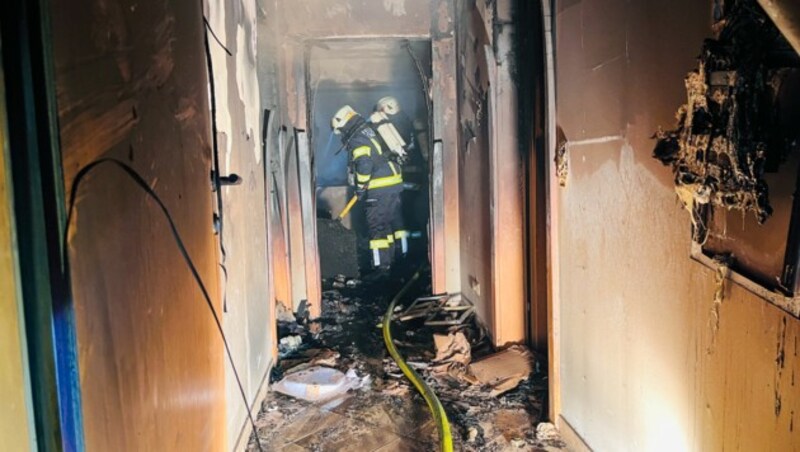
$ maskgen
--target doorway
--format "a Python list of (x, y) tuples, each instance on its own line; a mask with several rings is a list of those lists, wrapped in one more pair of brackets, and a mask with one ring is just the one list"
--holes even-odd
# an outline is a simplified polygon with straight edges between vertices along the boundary
[(340, 275), (353, 278), (368, 272), (371, 264), (363, 206), (359, 202), (340, 222), (337, 218), (354, 194), (348, 179), (349, 156), (339, 137), (331, 132), (330, 119), (341, 106), (349, 105), (366, 118), (372, 113), (378, 100), (387, 96), (397, 98), (402, 114), (407, 115), (413, 125), (413, 156), (402, 167), (404, 189), (402, 197), (404, 222), (408, 233), (408, 257), (402, 265), (418, 266), (428, 259), (429, 199), (429, 161), (431, 152), (430, 127), (430, 106), (427, 88), (431, 75), (430, 41), (401, 39), (369, 40), (353, 40), (317, 41), (310, 44), (306, 53), (310, 144), (314, 161), (318, 246), (320, 257), (320, 274), (325, 281)]

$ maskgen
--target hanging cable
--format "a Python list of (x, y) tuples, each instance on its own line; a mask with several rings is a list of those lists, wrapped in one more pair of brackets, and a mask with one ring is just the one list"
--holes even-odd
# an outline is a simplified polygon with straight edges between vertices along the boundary
[[(213, 67), (211, 51), (208, 37), (209, 33), (207, 31), (204, 35), (204, 42), (209, 83), (209, 93), (210, 111), (212, 131), (212, 144), (213, 162), (214, 168), (212, 181), (217, 200), (218, 230), (219, 240), (223, 264), (224, 264), (226, 253), (223, 241), (224, 218), (223, 211), (222, 188), (220, 181), (221, 171), (219, 157), (218, 134), (217, 122), (216, 118), (217, 112)], [(208, 23), (204, 16), (204, 24)], [(210, 30), (210, 27), (206, 26), (206, 30)]]
[[(215, 82), (211, 50), (208, 35), (211, 34), (216, 41), (229, 57), (233, 53), (221, 42), (210, 25), (207, 18), (203, 15), (204, 30), (204, 45), (209, 84), (209, 102), (212, 131), (212, 155), (213, 165), (212, 182), (216, 196), (219, 245), (221, 258), (219, 264), (224, 280), (224, 284), (222, 292), (223, 302), (223, 312), (228, 312), (227, 294), (228, 278), (228, 273), (226, 265), (227, 252), (224, 243), (224, 205), (222, 196), (221, 171), (219, 155)], [(205, 6), (202, 0), (200, 9), (204, 11)]]
[(211, 27), (207, 19), (204, 15), (203, 20), (204, 24), (207, 31), (211, 33), (211, 34), (215, 40), (226, 53), (230, 56), (232, 56), (232, 53), (223, 42), (219, 39), (214, 31)]
[[(215, 323), (217, 329), (224, 345), (225, 352), (232, 370), (253, 431), (260, 452), (264, 452), (258, 437), (256, 425), (251, 412), (251, 408), (237, 369), (225, 334), (218, 315), (207, 289), (195, 265), (192, 260), (178, 231), (175, 223), (168, 209), (156, 193), (147, 183), (140, 174), (127, 164), (114, 158), (102, 158), (89, 163), (78, 172), (72, 183), (68, 204), (68, 211), (62, 243), (64, 256), (68, 255), (68, 245), (67, 240), (77, 197), (77, 193), (81, 183), (90, 172), (104, 164), (111, 164), (123, 170), (125, 174), (131, 178), (135, 184), (154, 200), (168, 222), (173, 238), (182, 256), (201, 292)], [(65, 267), (65, 272), (69, 279), (69, 266)]]

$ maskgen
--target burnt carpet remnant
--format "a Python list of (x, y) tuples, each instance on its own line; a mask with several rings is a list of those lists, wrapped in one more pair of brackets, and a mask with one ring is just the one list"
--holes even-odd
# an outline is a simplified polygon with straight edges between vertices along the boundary
[(697, 69), (689, 73), (685, 80), (688, 101), (676, 112), (677, 128), (667, 131), (659, 130), (653, 156), (674, 170), (677, 197), (692, 214), (695, 241), (703, 243), (706, 237), (705, 218), (711, 206), (737, 210), (755, 215), (759, 223), (765, 222), (772, 214), (767, 185), (764, 178), (765, 171), (776, 171), (794, 144), (793, 139), (777, 127), (777, 94), (788, 71), (787, 52), (788, 44), (755, 0), (727, 2), (725, 14), (715, 27), (717, 39), (707, 39), (703, 45)]
[[(332, 390), (332, 398), (311, 401), (272, 391), (263, 403), (256, 422), (259, 441), (266, 450), (314, 450), (318, 451), (385, 450), (436, 451), (439, 445), (437, 429), (424, 400), (405, 377), (385, 349), (380, 324), (391, 298), (402, 286), (402, 280), (378, 283), (363, 282), (339, 276), (325, 281), (321, 317), (314, 321), (299, 321), (283, 314), (278, 328), (280, 338), (300, 336), (300, 346), (282, 348), (280, 359), (271, 376), (271, 383), (299, 381), (307, 373), (328, 367), (359, 381), (344, 392)], [(451, 422), (455, 449), (466, 451), (492, 451), (511, 450), (546, 451), (563, 450), (564, 444), (552, 425), (542, 422), (547, 396), (546, 365), (540, 358), (519, 346), (496, 351), (473, 317), (456, 325), (425, 326), (426, 316), (392, 322), (392, 327), (396, 345), (409, 364), (419, 372), (441, 400)], [(420, 287), (397, 309), (398, 314), (409, 307), (416, 297), (426, 295), (428, 288)], [(256, 450), (254, 439), (248, 450)]]

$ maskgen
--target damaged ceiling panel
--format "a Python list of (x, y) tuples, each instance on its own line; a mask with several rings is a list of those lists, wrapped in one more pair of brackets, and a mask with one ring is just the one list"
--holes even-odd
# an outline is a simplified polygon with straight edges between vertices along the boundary
[(726, 4), (715, 25), (716, 38), (706, 40), (703, 45), (697, 69), (689, 73), (685, 80), (688, 102), (677, 111), (677, 127), (673, 130), (656, 132), (657, 143), (652, 156), (674, 169), (676, 190), (680, 199), (692, 213), (696, 241), (703, 242), (706, 235), (705, 218), (709, 206), (717, 206), (753, 214), (761, 224), (773, 214), (764, 173), (776, 171), (795, 144), (796, 138), (778, 127), (778, 93), (785, 77), (797, 63), (795, 54), (769, 19), (754, 0), (740, 0)]

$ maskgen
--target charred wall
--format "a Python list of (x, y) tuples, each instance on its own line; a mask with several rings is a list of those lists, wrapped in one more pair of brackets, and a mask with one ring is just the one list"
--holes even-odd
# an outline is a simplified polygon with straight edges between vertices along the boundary
[[(487, 13), (484, 2), (469, 1), (460, 3), (458, 35), (458, 108), (460, 143), (458, 151), (460, 203), (460, 219), (461, 280), (462, 294), (476, 306), (476, 314), (487, 324), (491, 323), (493, 294), (492, 262), (491, 169), (491, 159), (489, 113), (489, 83), (487, 51), (491, 52), (491, 31), (487, 29), (484, 18)], [(480, 3), (481, 11), (475, 3)], [(490, 15), (485, 20), (492, 20)]]
[[(210, 29), (220, 42), (209, 36), (215, 110), (219, 172), (223, 176), (235, 174), (242, 178), (241, 184), (221, 187), (221, 206), (217, 206), (217, 214), (221, 217), (220, 262), (224, 269), (219, 275), (223, 301), (223, 323), (235, 363), (249, 401), (253, 403), (267, 380), (267, 372), (272, 363), (274, 344), (269, 326), (274, 320), (271, 310), (268, 246), (266, 182), (267, 178), (265, 150), (262, 144), (263, 115), (257, 65), (259, 56), (257, 19), (258, 7), (256, 0), (228, 1), (209, 1), (207, 15)], [(231, 367), (226, 364), (226, 385), (228, 448), (233, 449), (246, 421), (246, 411)]]
[[(183, 259), (157, 206), (114, 166), (103, 166), (94, 171), (81, 187), (68, 243), (77, 329), (78, 351), (86, 447), (90, 450), (221, 450), (225, 448), (225, 390), (222, 345), (199, 289)], [(64, 173), (68, 189), (79, 168), (100, 157), (118, 158), (135, 168), (163, 199), (212, 298), (218, 312), (222, 313), (209, 186), (211, 156), (208, 90), (203, 44), (203, 18), (199, 3), (62, 0), (51, 2), (56, 88)]]
[(651, 158), (653, 130), (673, 123), (675, 108), (685, 102), (684, 76), (693, 68), (703, 39), (711, 35), (710, 4), (685, 0), (667, 3), (653, 0), (635, 3), (612, 0), (557, 1), (556, 67), (558, 122), (566, 135), (569, 170), (566, 188), (554, 187), (560, 200), (551, 214), (557, 218), (560, 256), (560, 370), (562, 415), (594, 450), (792, 450), (800, 440), (797, 423), (800, 401), (795, 383), (799, 371), (800, 322), (740, 286), (726, 284), (715, 308), (715, 271), (690, 259), (690, 221), (675, 196), (671, 173)]
[[(284, 43), (280, 31), (281, 18), (279, 2), (274, 0), (264, 0), (258, 2), (257, 36), (258, 68), (257, 72), (262, 112), (262, 138), (266, 155), (267, 169), (267, 204), (269, 223), (270, 276), (273, 300), (289, 307), (293, 307), (293, 300), (305, 298), (305, 288), (298, 294), (292, 280), (293, 276), (304, 281), (304, 272), (296, 271), (291, 256), (289, 198), (290, 173), (296, 174), (296, 164), (291, 167), (289, 157), (295, 153), (292, 124), (289, 118), (284, 81), (283, 54)], [(269, 112), (269, 117), (265, 120), (263, 115)], [(295, 263), (303, 260), (295, 256)]]
[(507, 0), (493, 2), (477, 1), (458, 2), (457, 52), (458, 120), (458, 157), (460, 256), (461, 292), (475, 305), (478, 316), (487, 326), (497, 344), (522, 341), (525, 337), (524, 305), (525, 301), (523, 243), (523, 208), (524, 164), (517, 137), (518, 108), (516, 99), (518, 82), (512, 78), (515, 55), (512, 43), (514, 2)]

